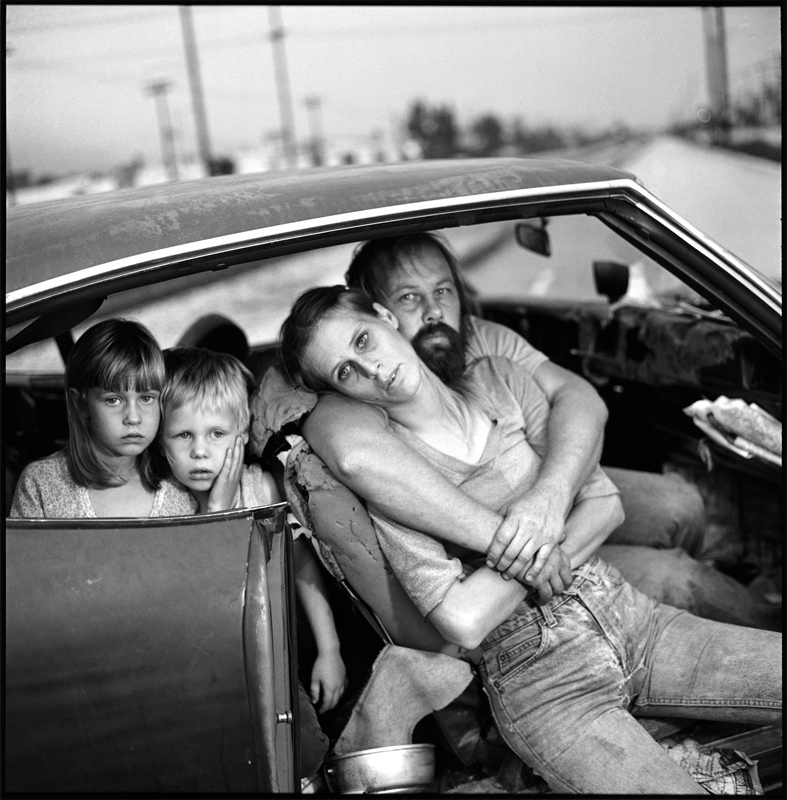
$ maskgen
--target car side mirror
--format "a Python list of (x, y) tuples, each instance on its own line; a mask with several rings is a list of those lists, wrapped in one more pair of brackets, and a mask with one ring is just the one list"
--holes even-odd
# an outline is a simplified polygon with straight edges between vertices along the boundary
[(593, 261), (593, 271), (596, 293), (606, 296), (611, 304), (616, 302), (627, 293), (629, 282), (629, 266), (618, 261)]
[(523, 248), (547, 257), (551, 255), (551, 247), (549, 237), (546, 228), (548, 222), (547, 218), (539, 218), (539, 219), (520, 222), (515, 226), (515, 234), (517, 243)]

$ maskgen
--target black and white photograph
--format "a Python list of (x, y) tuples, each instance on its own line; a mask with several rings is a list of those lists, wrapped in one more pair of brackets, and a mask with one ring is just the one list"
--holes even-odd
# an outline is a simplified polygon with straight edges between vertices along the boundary
[(784, 795), (782, 660), (785, 485), (783, 468), (782, 151), (782, 5), (77, 5), (5, 3), (5, 327), (3, 396), (5, 599), (2, 793), (7, 796), (535, 795)]

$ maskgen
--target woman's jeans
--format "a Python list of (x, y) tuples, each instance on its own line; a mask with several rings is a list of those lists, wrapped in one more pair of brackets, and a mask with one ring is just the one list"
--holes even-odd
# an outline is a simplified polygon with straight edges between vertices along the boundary
[(651, 600), (623, 580), (618, 570), (594, 556), (577, 570), (570, 589), (543, 606), (527, 600), (485, 639), (479, 669), (499, 730), (511, 748), (559, 793), (705, 793), (702, 789), (638, 723), (634, 716), (662, 716), (747, 723), (779, 724), (781, 719), (781, 634), (710, 621)]

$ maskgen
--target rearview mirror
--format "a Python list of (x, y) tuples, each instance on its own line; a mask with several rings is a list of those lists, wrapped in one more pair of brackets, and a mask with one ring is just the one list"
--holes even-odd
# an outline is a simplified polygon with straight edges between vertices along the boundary
[(551, 255), (551, 249), (549, 237), (546, 228), (548, 222), (547, 218), (540, 218), (536, 219), (517, 223), (515, 230), (516, 241), (523, 248), (547, 257)]
[(611, 305), (625, 295), (628, 290), (629, 278), (629, 267), (625, 264), (613, 261), (600, 261), (593, 261), (593, 273), (596, 292), (607, 297)]

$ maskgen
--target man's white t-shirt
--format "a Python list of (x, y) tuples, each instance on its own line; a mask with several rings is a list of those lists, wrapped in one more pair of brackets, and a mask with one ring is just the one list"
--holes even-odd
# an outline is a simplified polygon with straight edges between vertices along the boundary
[(509, 328), (497, 323), (470, 315), (469, 334), (466, 349), (466, 360), (468, 365), (479, 358), (487, 356), (495, 356), (507, 358), (523, 368), (527, 374), (531, 376), (539, 366), (548, 360), (547, 356), (533, 347), (521, 336)]

